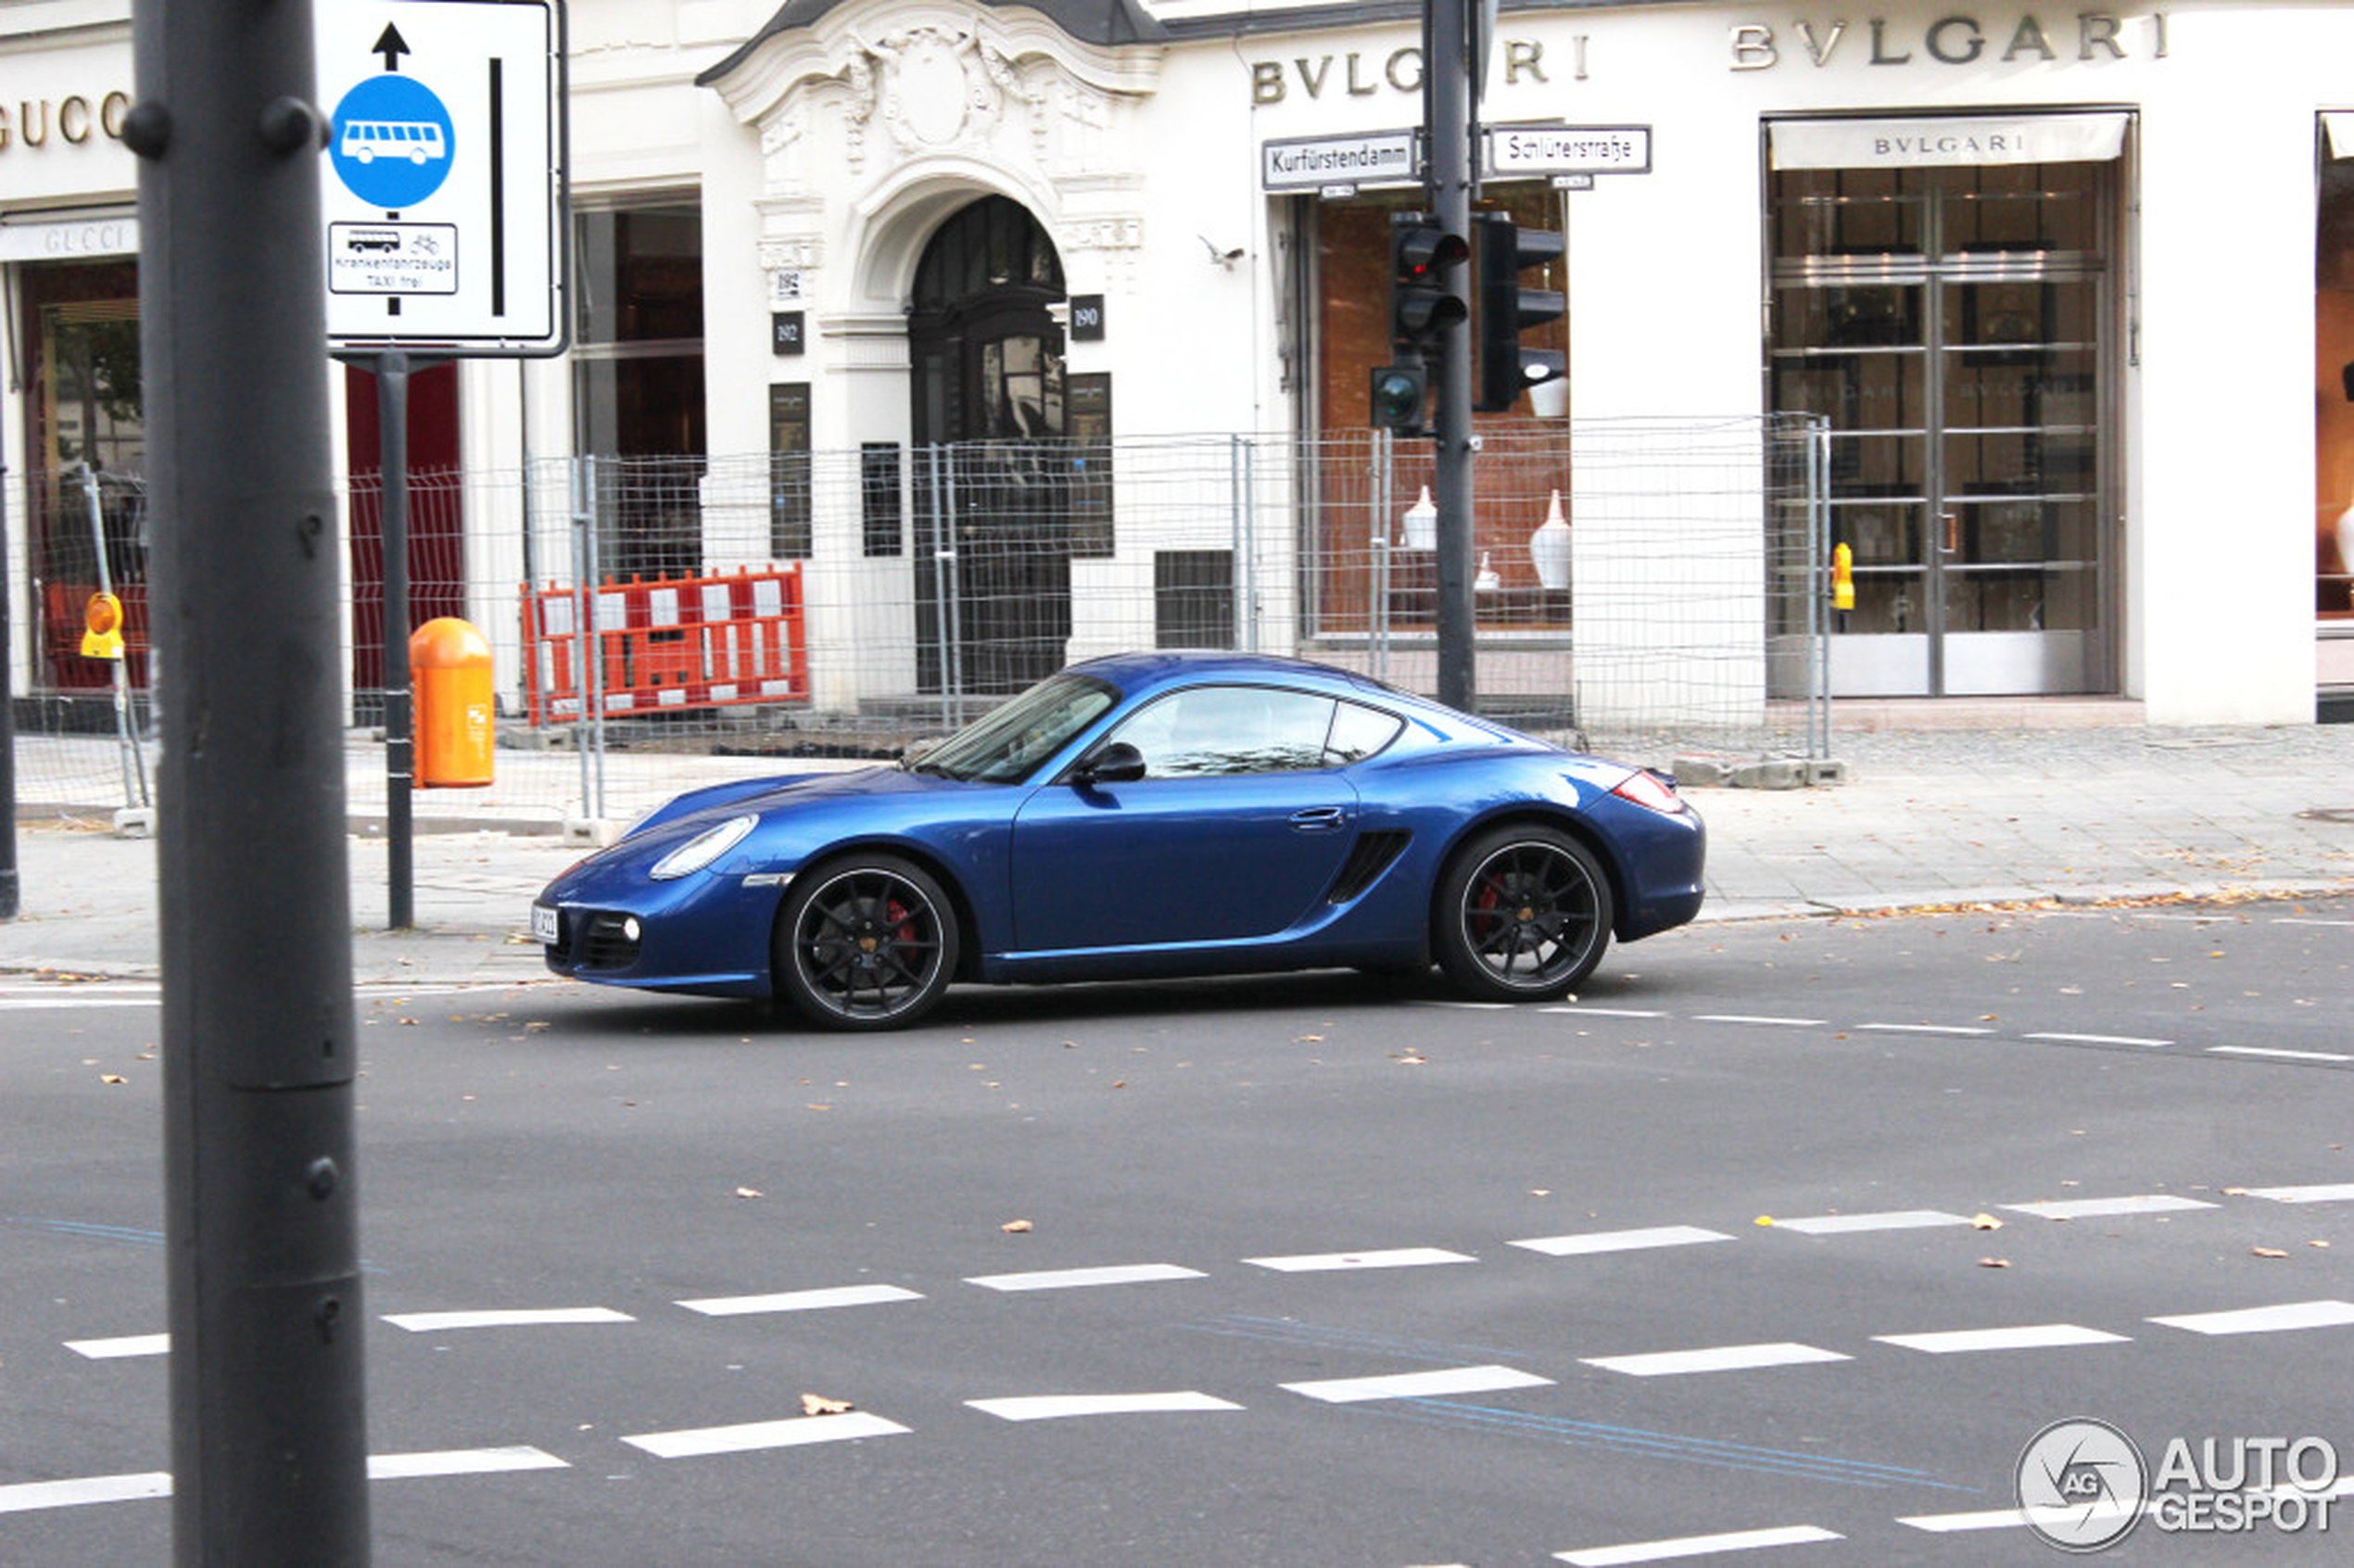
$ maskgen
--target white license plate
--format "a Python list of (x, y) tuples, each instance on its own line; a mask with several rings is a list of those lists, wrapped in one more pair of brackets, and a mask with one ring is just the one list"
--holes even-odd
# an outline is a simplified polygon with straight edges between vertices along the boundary
[(560, 912), (555, 906), (535, 904), (531, 909), (531, 933), (533, 940), (546, 945), (553, 946), (560, 943)]

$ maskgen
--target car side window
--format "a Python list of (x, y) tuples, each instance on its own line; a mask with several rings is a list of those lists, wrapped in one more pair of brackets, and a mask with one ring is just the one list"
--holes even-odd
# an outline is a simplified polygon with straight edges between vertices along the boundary
[(1307, 693), (1250, 686), (1211, 686), (1183, 689), (1151, 704), (1122, 725), (1112, 739), (1133, 744), (1145, 759), (1147, 779), (1226, 776), (1319, 769), (1335, 765), (1327, 758), (1327, 739), (1333, 727), (1335, 700)]
[(1347, 701), (1338, 702), (1326, 748), (1326, 766), (1347, 765), (1377, 753), (1389, 744), (1402, 727), (1402, 721), (1391, 714)]

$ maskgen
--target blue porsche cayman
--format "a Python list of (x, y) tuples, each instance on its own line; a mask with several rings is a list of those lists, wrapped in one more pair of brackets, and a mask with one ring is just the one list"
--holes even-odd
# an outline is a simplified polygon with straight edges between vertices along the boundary
[(684, 793), (551, 883), (532, 908), (533, 929), (556, 973), (618, 986), (786, 1000), (816, 1024), (853, 1031), (907, 1026), (928, 1014), (953, 981), (1025, 983), (1351, 967), (1412, 972), (1436, 963), (1465, 995), (1504, 1001), (1558, 999), (1593, 970), (1613, 937), (1629, 942), (1691, 920), (1702, 903), (1704, 827), (1664, 779), (1647, 772), (1566, 752), (1356, 675), (1308, 663), (1254, 655), (1155, 652), (1099, 658), (1056, 674), (930, 750), (895, 765), (722, 784)]

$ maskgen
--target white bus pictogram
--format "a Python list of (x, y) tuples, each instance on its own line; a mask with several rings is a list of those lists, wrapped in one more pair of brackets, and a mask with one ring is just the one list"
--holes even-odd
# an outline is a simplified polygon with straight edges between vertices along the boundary
[(351, 120), (345, 126), (340, 150), (343, 155), (363, 164), (373, 163), (377, 157), (402, 158), (418, 166), (448, 156), (447, 145), (439, 125), (426, 121)]

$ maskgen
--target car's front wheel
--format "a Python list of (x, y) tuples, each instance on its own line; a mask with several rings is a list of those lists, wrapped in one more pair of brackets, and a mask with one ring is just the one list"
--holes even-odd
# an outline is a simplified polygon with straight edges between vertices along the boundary
[(1590, 974), (1607, 949), (1614, 923), (1614, 901), (1608, 879), (1590, 850), (1560, 829), (1525, 824), (1500, 828), (1474, 839), (1452, 858), (1443, 877), (1435, 916), (1433, 942), (1444, 969), (1464, 993), (1482, 999), (1517, 1001), (1559, 999)]
[(936, 880), (918, 866), (894, 855), (872, 854), (823, 866), (796, 879), (780, 915), (775, 940), (775, 987), (803, 1016), (822, 1026), (843, 1030), (881, 1030), (911, 1025), (935, 1007), (956, 973), (960, 936), (953, 906)]

